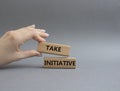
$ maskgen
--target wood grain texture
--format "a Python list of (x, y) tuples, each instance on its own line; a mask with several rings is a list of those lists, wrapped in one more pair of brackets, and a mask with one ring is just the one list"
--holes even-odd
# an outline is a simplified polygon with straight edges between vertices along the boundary
[(70, 57), (44, 57), (44, 68), (64, 68), (75, 69), (76, 67), (76, 58)]
[(59, 44), (53, 43), (43, 42), (38, 44), (38, 49), (36, 49), (40, 52), (51, 54), (53, 54), (65, 56), (69, 56), (70, 50), (70, 46), (68, 45)]

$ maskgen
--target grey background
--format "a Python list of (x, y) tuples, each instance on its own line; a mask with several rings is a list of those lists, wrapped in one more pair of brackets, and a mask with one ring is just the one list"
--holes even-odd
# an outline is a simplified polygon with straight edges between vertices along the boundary
[[(66, 44), (71, 45), (71, 57), (77, 57), (77, 69), (46, 69), (42, 68), (43, 62), (43, 57), (46, 56), (52, 56), (50, 55), (44, 54), (41, 58), (37, 57), (25, 59), (21, 61), (12, 63), (0, 69), (0, 91), (59, 91), (120, 91), (120, 44), (119, 40), (120, 38), (120, 0), (0, 0), (0, 35), (2, 36), (5, 32), (13, 29), (17, 29), (32, 24), (36, 24), (36, 27), (46, 29), (50, 36), (47, 40), (48, 42), (52, 42)], [(36, 49), (38, 43), (32, 40), (22, 46), (22, 49)]]

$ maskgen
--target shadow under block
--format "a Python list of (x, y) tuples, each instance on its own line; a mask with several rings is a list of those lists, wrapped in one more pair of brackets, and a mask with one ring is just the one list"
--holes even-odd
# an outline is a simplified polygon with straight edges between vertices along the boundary
[(76, 67), (76, 58), (70, 57), (44, 57), (44, 68), (64, 68), (75, 69)]
[(45, 42), (41, 42), (43, 43), (39, 43), (37, 51), (38, 50), (40, 52), (51, 54), (53, 54), (65, 56), (69, 56), (70, 50), (70, 46), (61, 44), (51, 43)]

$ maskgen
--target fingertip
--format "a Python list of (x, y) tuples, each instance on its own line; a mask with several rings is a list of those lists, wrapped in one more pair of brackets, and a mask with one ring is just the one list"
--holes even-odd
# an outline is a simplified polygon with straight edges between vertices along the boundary
[(40, 55), (37, 55), (37, 57), (42, 57), (42, 53), (38, 54)]
[(46, 32), (46, 36), (49, 37), (51, 35), (47, 33)]
[(39, 33), (40, 37), (45, 38), (49, 37), (49, 34), (47, 33), (40, 33), (40, 35)]
[(37, 56), (41, 55), (41, 53), (36, 51), (34, 51), (35, 56)]
[(40, 39), (40, 42), (46, 42), (46, 40), (45, 39), (40, 37), (39, 41)]

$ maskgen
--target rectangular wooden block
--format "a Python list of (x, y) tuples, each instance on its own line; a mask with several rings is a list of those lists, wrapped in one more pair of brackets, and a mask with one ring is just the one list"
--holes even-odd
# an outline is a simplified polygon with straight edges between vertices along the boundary
[(70, 46), (61, 44), (51, 43), (43, 42), (38, 45), (38, 49), (36, 49), (40, 52), (52, 54), (60, 55), (65, 56), (69, 56), (70, 50)]
[(47, 68), (66, 68), (75, 69), (76, 67), (76, 58), (70, 57), (44, 57), (44, 67)]

